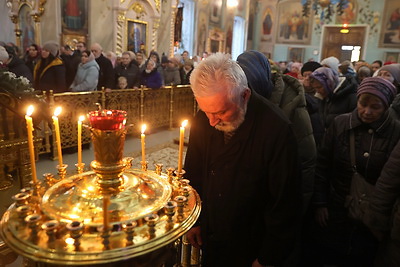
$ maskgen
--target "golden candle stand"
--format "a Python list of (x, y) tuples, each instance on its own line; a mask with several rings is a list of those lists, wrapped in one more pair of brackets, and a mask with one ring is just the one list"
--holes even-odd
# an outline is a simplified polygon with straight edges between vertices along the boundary
[(175, 178), (172, 167), (168, 169), (166, 174), (162, 173), (162, 164), (157, 164), (155, 171), (148, 170), (146, 161), (138, 169), (132, 168), (132, 158), (122, 158), (126, 131), (124, 122), (115, 114), (127, 116), (123, 111), (90, 112), (92, 137), (95, 159), (90, 165), (93, 171), (82, 172), (83, 167), (78, 169), (78, 174), (65, 178), (65, 166), (59, 166), (58, 172), (60, 179), (55, 179), (51, 173), (43, 174), (44, 180), (39, 186), (35, 184), (33, 189), (26, 188), (13, 197), (14, 202), (4, 214), (1, 221), (0, 234), (6, 245), (31, 263), (39, 263), (39, 266), (110, 266), (128, 264), (122, 266), (159, 266), (165, 262), (180, 261), (191, 256), (174, 254), (173, 251), (187, 251), (187, 249), (173, 249), (174, 244), (180, 244), (179, 238), (191, 228), (199, 217), (201, 208), (200, 199), (197, 193), (182, 176), (184, 172), (179, 173), (179, 178)]

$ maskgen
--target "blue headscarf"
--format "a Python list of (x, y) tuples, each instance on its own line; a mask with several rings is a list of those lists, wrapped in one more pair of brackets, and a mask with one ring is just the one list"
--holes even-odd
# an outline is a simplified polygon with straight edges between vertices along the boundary
[(271, 80), (271, 67), (269, 62), (265, 55), (257, 51), (251, 50), (252, 51), (247, 51), (238, 56), (237, 61), (240, 66), (244, 71), (247, 78), (250, 89), (256, 92), (266, 98), (270, 98), (274, 86)]

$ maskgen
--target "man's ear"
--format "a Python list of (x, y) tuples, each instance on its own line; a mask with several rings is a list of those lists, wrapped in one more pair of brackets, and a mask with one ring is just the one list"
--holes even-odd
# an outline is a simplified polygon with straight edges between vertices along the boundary
[(251, 95), (251, 90), (248, 88), (246, 88), (242, 95), (244, 101), (247, 102), (249, 99)]

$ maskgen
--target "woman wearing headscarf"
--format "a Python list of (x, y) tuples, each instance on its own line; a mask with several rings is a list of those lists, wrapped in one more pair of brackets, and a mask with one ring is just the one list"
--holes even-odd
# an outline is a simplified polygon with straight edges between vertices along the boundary
[(64, 92), (66, 88), (66, 81), (65, 76), (66, 70), (64, 65), (62, 61), (58, 56), (59, 52), (59, 45), (54, 41), (49, 41), (44, 44), (42, 48), (41, 57), (40, 61), (36, 65), (34, 69), (34, 89), (41, 91), (46, 91), (53, 90), (55, 93)]
[[(400, 137), (400, 124), (389, 115), (388, 109), (396, 94), (396, 89), (389, 81), (376, 77), (370, 77), (363, 80), (357, 92), (357, 108), (352, 112), (338, 116), (334, 119), (325, 136), (318, 154), (315, 181), (315, 192), (312, 203), (315, 208), (315, 219), (317, 223), (313, 230), (310, 241), (312, 254), (309, 258), (308, 266), (323, 266), (323, 264), (343, 266), (372, 266), (373, 260), (377, 250), (377, 240), (367, 228), (360, 222), (356, 222), (348, 217), (348, 211), (345, 206), (346, 198), (349, 194), (354, 168), (368, 184), (375, 185), (383, 167)], [(355, 166), (352, 166), (350, 152), (350, 133), (354, 132), (355, 142)]]
[(400, 64), (389, 64), (391, 65), (386, 65), (380, 68), (377, 72), (377, 76), (385, 79), (389, 81), (394, 84), (397, 90), (397, 95), (392, 104), (390, 108), (391, 110), (391, 115), (395, 118), (399, 120), (400, 118)]
[(247, 51), (238, 56), (237, 61), (240, 66), (244, 71), (247, 78), (250, 89), (255, 92), (261, 95), (279, 107), (285, 114), (292, 124), (294, 132), (296, 136), (300, 158), (302, 176), (303, 214), (307, 208), (310, 201), (313, 189), (316, 154), (316, 149), (312, 131), (311, 121), (306, 109), (306, 104), (303, 87), (297, 79), (291, 76), (278, 73), (271, 74), (271, 67), (268, 59), (261, 53), (257, 51)]
[(333, 121), (336, 116), (353, 111), (356, 106), (357, 99), (356, 98), (356, 88), (350, 87), (342, 87), (340, 83), (338, 73), (327, 67), (320, 67), (313, 72), (310, 76), (311, 78), (310, 82), (312, 87), (317, 91), (315, 96), (321, 99), (319, 106), (319, 114), (323, 129), (327, 129)]
[(28, 67), (33, 75), (35, 65), (37, 64), (40, 59), (41, 55), (41, 48), (36, 44), (31, 44), (28, 48), (25, 55), (25, 63)]
[(81, 63), (79, 64), (77, 72), (73, 82), (70, 88), (72, 92), (96, 91), (98, 82), (99, 72), (100, 67), (95, 60), (95, 55), (88, 50), (86, 50), (81, 53)]

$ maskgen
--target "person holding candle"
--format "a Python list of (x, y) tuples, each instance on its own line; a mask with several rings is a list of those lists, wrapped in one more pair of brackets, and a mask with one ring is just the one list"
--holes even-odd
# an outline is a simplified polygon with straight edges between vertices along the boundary
[(202, 200), (202, 211), (199, 221), (186, 235), (192, 245), (203, 250), (203, 266), (280, 266), (292, 251), (298, 234), (301, 211), (301, 193), (297, 147), (296, 139), (290, 123), (281, 110), (270, 102), (248, 88), (248, 83), (244, 71), (226, 54), (218, 53), (201, 62), (192, 73), (190, 78), (192, 89), (199, 106), (200, 110), (191, 122), (189, 142), (184, 168), (192, 186), (198, 191)]

